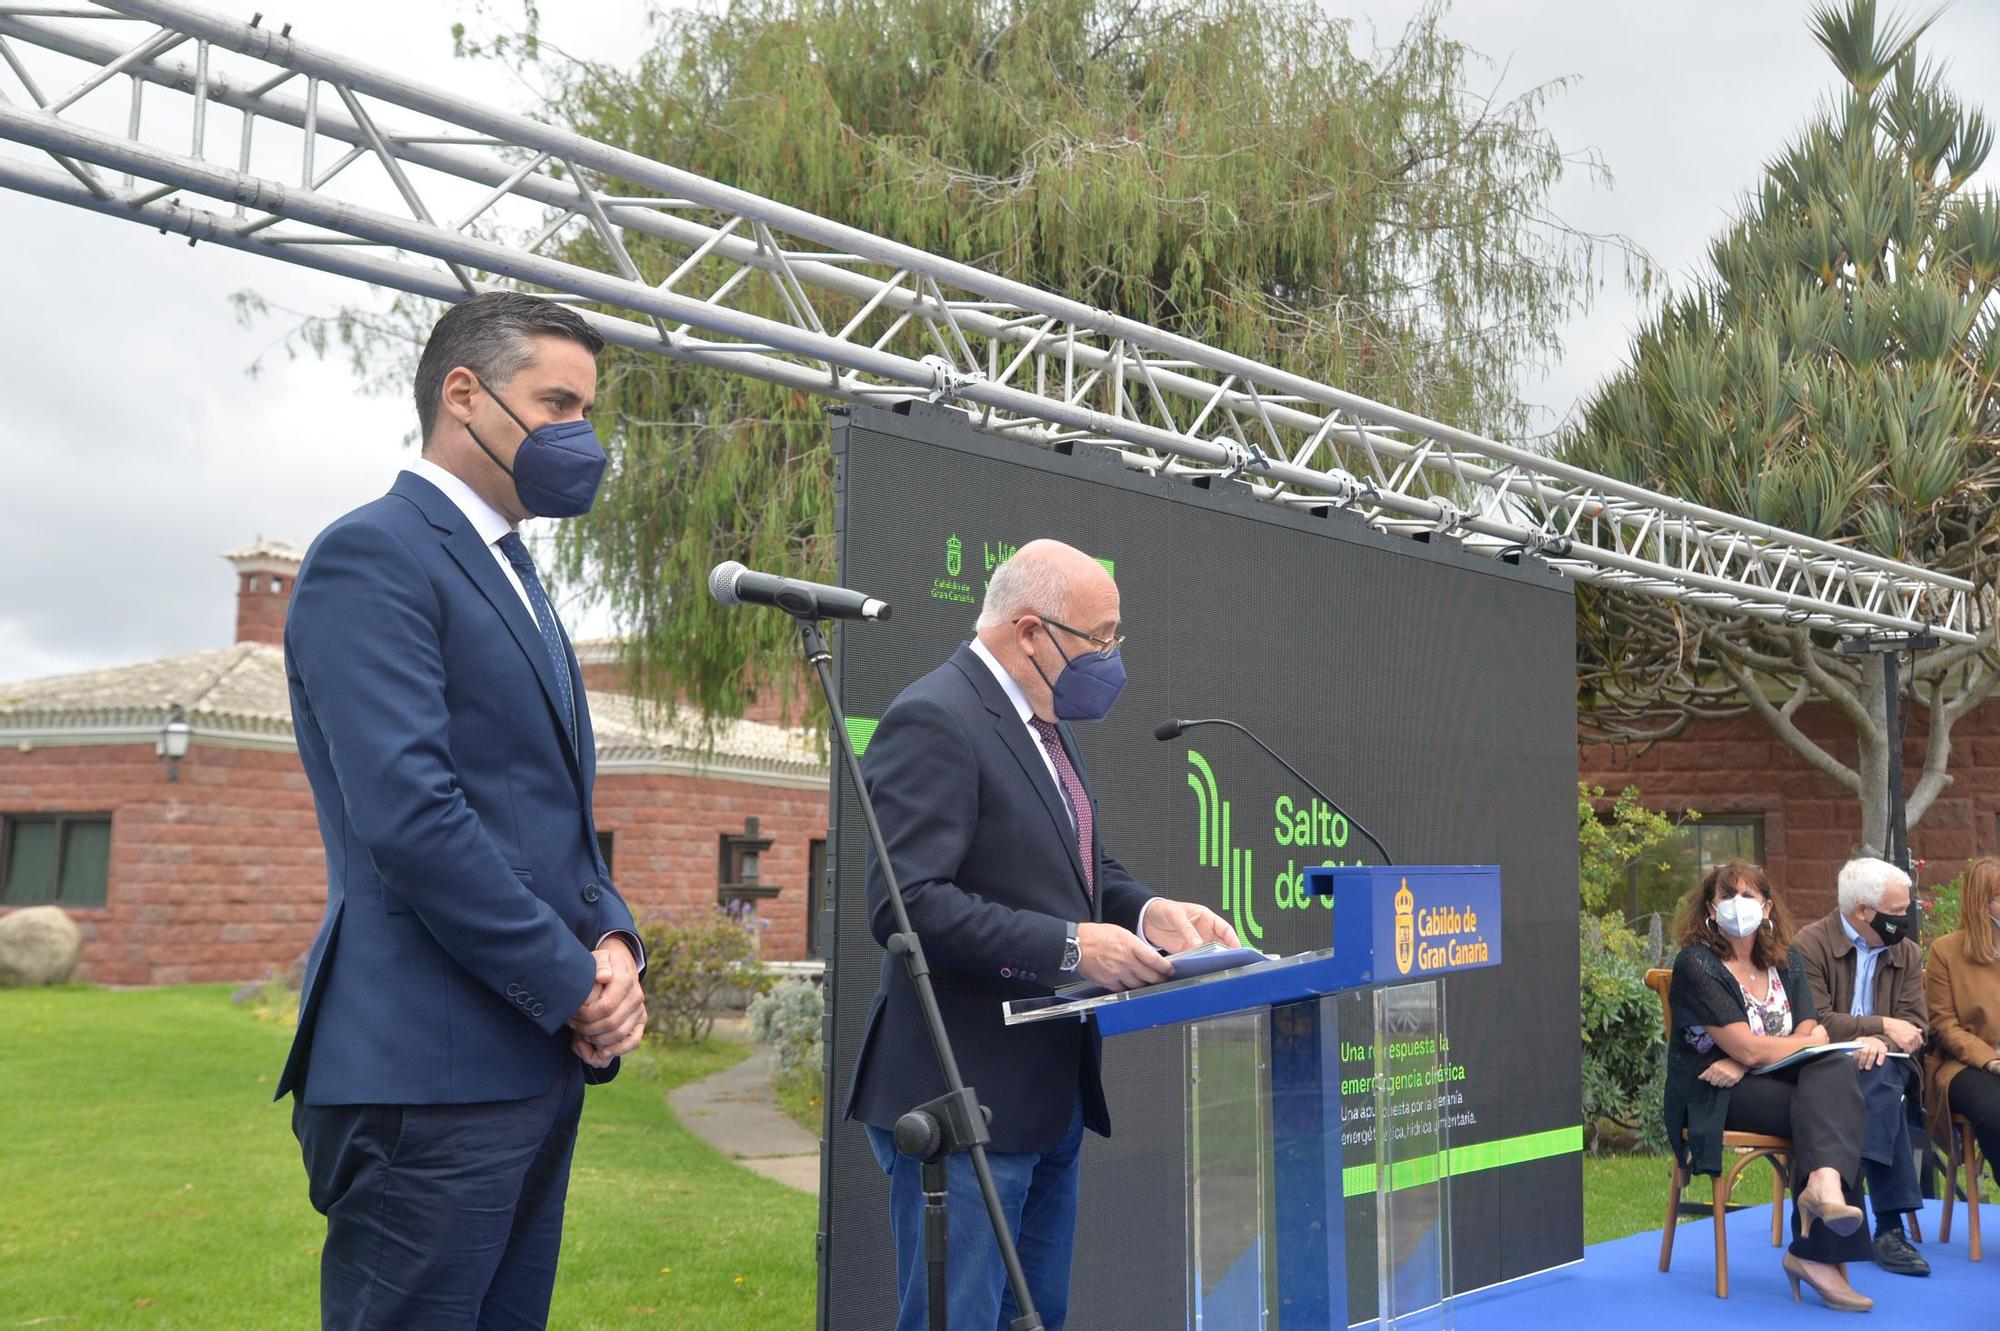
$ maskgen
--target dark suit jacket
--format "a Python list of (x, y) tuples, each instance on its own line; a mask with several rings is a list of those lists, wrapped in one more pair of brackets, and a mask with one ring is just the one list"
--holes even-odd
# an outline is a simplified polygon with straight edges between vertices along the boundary
[[(1037, 746), (999, 682), (967, 644), (943, 665), (908, 687), (887, 710), (865, 751), (864, 772), (914, 928), (923, 946), (961, 1074), (992, 1113), (992, 1150), (1044, 1151), (1062, 1140), (1081, 1087), (1086, 1126), (1106, 1136), (1110, 1125), (1101, 1087), (1099, 1040), (1094, 1025), (1065, 1021), (1010, 1028), (1002, 1023), (1002, 1001), (1044, 994), (1078, 977), (1059, 971), (1068, 923), (1099, 919), (1135, 930), (1149, 893), (1099, 844), (1095, 845), (1097, 905), (1094, 911), (1068, 812)], [(848, 1094), (846, 1116), (887, 1129), (904, 1112), (946, 1091), (901, 959), (886, 953)], [(895, 931), (885, 885), (871, 852), (868, 874), (872, 932), (882, 942)], [(1065, 725), (1063, 741), (1080, 776), (1084, 763)]]
[(308, 956), (297, 1033), (276, 1094), (299, 1090), (307, 1103), (467, 1103), (532, 1097), (552, 1088), (574, 1060), (564, 1027), (595, 983), (591, 949), (607, 932), (634, 928), (599, 853), (591, 811), (595, 752), (581, 679), (566, 643), (579, 739), (573, 747), (560, 720), (556, 671), (529, 612), (459, 507), (427, 481), (404, 472), (388, 495), (335, 521), (307, 551), (290, 605), (284, 639), (295, 729), (327, 853), (329, 884), (325, 918)]

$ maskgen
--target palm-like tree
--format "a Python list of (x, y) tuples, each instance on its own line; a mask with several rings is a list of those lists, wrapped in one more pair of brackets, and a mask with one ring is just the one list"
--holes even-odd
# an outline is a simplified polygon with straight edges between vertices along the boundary
[[(1711, 245), (1709, 272), (1669, 300), (1635, 337), (1628, 366), (1599, 389), (1560, 446), (1568, 460), (1770, 523), (1975, 579), (1991, 618), (2000, 533), (1994, 509), (2000, 474), (2000, 200), (1970, 185), (1994, 143), (1990, 124), (1947, 89), (1941, 68), (1917, 53), (1930, 20), (1881, 19), (1874, 0), (1817, 8), (1809, 23), (1844, 86), (1769, 164), (1734, 221)], [(1861, 798), (1864, 842), (1880, 851), (1888, 843), (1885, 780), (1894, 743), (1885, 724), (1881, 656), (1843, 654), (1831, 637), (1796, 626), (1730, 619), (1711, 611), (1586, 592), (1579, 623), (1584, 713), (1604, 736), (1641, 739), (1675, 735), (1692, 720), (1756, 712), (1794, 749)], [(1952, 725), (2000, 683), (2000, 660), (1990, 626), (1977, 643), (1921, 655), (1911, 676), (1912, 702), (1929, 717), (1929, 743), (1907, 810), (1914, 826), (1948, 783)], [(1798, 710), (1812, 700), (1830, 701), (1853, 726), (1859, 759), (1851, 767), (1803, 732)]]

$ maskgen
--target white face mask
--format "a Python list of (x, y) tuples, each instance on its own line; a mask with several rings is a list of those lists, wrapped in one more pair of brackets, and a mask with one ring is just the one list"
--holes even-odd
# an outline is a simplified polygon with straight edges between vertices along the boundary
[(1716, 903), (1716, 922), (1724, 932), (1736, 937), (1746, 937), (1754, 934), (1763, 922), (1764, 902), (1753, 896), (1733, 896)]

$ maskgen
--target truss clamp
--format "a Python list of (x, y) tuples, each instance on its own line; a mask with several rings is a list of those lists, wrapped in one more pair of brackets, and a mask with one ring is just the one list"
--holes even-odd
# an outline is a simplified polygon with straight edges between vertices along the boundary
[(1328, 489), (1332, 492), (1336, 507), (1345, 510), (1357, 502), (1380, 499), (1380, 492), (1371, 484), (1366, 483), (1344, 469), (1336, 468), (1328, 473)]
[(976, 371), (961, 371), (944, 357), (933, 354), (922, 357), (920, 363), (932, 372), (933, 381), (926, 400), (932, 404), (946, 404), (972, 386), (985, 382), (985, 375)]
[(1449, 533), (1460, 526), (1471, 514), (1470, 510), (1460, 509), (1443, 500), (1434, 500), (1437, 510), (1437, 515), (1432, 525), (1435, 532), (1440, 535)]
[(1267, 474), (1271, 465), (1270, 459), (1259, 446), (1253, 443), (1242, 443), (1226, 437), (1218, 437), (1212, 442), (1225, 453), (1227, 465), (1221, 476), (1224, 481), (1235, 480), (1248, 469)]
[(1518, 553), (1531, 556), (1549, 556), (1560, 559), (1571, 555), (1573, 542), (1569, 536), (1559, 533), (1548, 533), (1532, 531), (1523, 534), (1518, 542), (1503, 549), (1502, 554)]

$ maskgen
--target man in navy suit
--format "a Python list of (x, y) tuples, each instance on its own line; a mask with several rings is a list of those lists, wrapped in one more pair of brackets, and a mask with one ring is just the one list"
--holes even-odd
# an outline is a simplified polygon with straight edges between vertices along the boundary
[(640, 942), (599, 851), (592, 816), (594, 747), (579, 669), (516, 526), (529, 515), (572, 516), (588, 509), (606, 463), (588, 420), (602, 339), (571, 310), (521, 293), (490, 293), (451, 308), (437, 323), (420, 359), (415, 388), (424, 452), (383, 497), (335, 521), (311, 546), (299, 574), (284, 636), (295, 729), (329, 861), (328, 909), (307, 961), (296, 1037), (275, 1094), (290, 1094), (313, 1205), (327, 1217), (321, 1292), (323, 1327), (411, 1331), (544, 1327), (554, 1282), (569, 1169), (585, 1082), (607, 1081), (644, 1032)]
[[(1096, 806), (1068, 721), (1102, 719), (1123, 687), (1119, 596), (1112, 578), (1097, 562), (1067, 544), (1042, 539), (1023, 546), (990, 580), (974, 640), (901, 693), (884, 715), (865, 752), (864, 773), (963, 1077), (991, 1111), (989, 1158), (1037, 1309), (1048, 1331), (1061, 1331), (1066, 1316), (1082, 1130), (1109, 1135), (1096, 1028), (1072, 1021), (1005, 1027), (1000, 1005), (1082, 979), (1120, 990), (1168, 978), (1172, 967), (1160, 954), (1215, 940), (1237, 944), (1229, 925), (1203, 905), (1158, 899), (1133, 879), (1096, 836)], [(900, 1115), (946, 1091), (902, 960), (886, 954), (848, 1096), (847, 1115), (864, 1123), (877, 1161), (889, 1176), (900, 1307), (898, 1331), (923, 1331), (927, 1311), (918, 1162), (897, 1155), (890, 1132)], [(953, 1331), (1005, 1330), (1018, 1312), (967, 1156), (950, 1160), (948, 1314)], [(895, 929), (885, 884), (871, 854), (869, 884), (872, 931), (884, 943)]]

